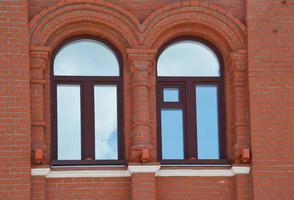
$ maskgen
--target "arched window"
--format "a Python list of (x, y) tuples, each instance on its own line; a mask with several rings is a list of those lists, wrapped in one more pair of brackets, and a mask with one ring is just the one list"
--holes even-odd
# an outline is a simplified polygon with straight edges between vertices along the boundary
[(53, 65), (52, 81), (53, 95), (53, 144), (52, 159), (53, 164), (84, 164), (107, 163), (113, 163), (123, 159), (122, 150), (122, 144), (120, 112), (121, 99), (120, 90), (122, 86), (120, 74), (120, 64), (116, 53), (106, 44), (92, 39), (79, 39), (67, 43), (60, 48), (55, 55)]
[(223, 103), (222, 99), (223, 93), (223, 88), (222, 86), (223, 80), (221, 68), (221, 60), (218, 55), (217, 51), (206, 42), (201, 42), (194, 40), (180, 40), (172, 43), (165, 48), (158, 57), (157, 66), (158, 112), (159, 148), (159, 159), (164, 163), (207, 163), (209, 159), (218, 162), (225, 158), (223, 132), (224, 113), (222, 111)]

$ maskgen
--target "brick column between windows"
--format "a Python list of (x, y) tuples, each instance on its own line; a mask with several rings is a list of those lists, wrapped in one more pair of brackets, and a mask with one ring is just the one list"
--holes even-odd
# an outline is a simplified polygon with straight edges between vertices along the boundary
[[(247, 50), (242, 50), (235, 52), (231, 53), (230, 58), (231, 63), (232, 67), (232, 81), (233, 99), (235, 118), (233, 129), (234, 129), (234, 141), (235, 163), (241, 166), (244, 164), (241, 159), (242, 149), (250, 149), (249, 140), (248, 114), (249, 114), (248, 105), (249, 105), (248, 92), (248, 87), (247, 89), (248, 81), (248, 77), (246, 76), (247, 66)], [(235, 177), (236, 200), (250, 200), (252, 195), (249, 189), (250, 185), (250, 175), (246, 174), (236, 174)]]
[[(132, 112), (132, 130), (131, 135), (132, 135), (131, 158), (131, 162), (140, 162), (142, 149), (149, 150), (149, 155), (152, 156), (153, 147), (151, 143), (151, 137), (150, 133), (151, 129), (150, 118), (150, 74), (154, 61), (154, 54), (152, 50), (146, 50), (128, 49), (128, 59), (130, 66), (131, 88)], [(151, 157), (149, 161), (155, 159)]]
[(235, 183), (236, 195), (235, 199), (238, 200), (248, 200), (252, 199), (252, 191), (250, 191), (251, 186), (250, 181), (250, 176), (247, 174), (236, 174), (235, 177)]
[[(44, 97), (45, 87), (48, 87), (48, 84), (44, 76), (44, 70), (47, 69), (49, 54), (49, 50), (44, 48), (32, 47), (30, 51), (30, 56), (31, 58), (30, 63), (31, 85), (31, 113), (32, 125), (31, 123), (32, 129), (32, 156), (34, 156), (36, 148), (43, 150), (44, 157), (47, 150), (45, 143), (45, 131), (47, 124), (45, 118), (45, 106)], [(40, 164), (45, 164), (45, 156), (43, 160)], [(38, 164), (34, 163), (34, 158), (32, 158), (33, 164)]]
[(153, 173), (133, 173), (131, 179), (131, 199), (134, 200), (155, 200), (156, 198), (156, 183), (155, 174)]
[(249, 112), (248, 107), (249, 104), (247, 82), (248, 84), (248, 78), (243, 71), (247, 71), (247, 50), (241, 50), (236, 52), (231, 53), (230, 60), (233, 67), (231, 74), (232, 76), (233, 103), (235, 116), (234, 119), (235, 119), (233, 128), (234, 130), (234, 143), (235, 159), (235, 163), (240, 164), (240, 160), (242, 149), (249, 148), (249, 137), (248, 116)]
[[(45, 143), (45, 129), (48, 127), (46, 122), (45, 115), (45, 87), (49, 87), (49, 84), (45, 76), (45, 70), (48, 70), (49, 60), (49, 49), (40, 47), (31, 47), (30, 52), (30, 64), (31, 86), (31, 115), (32, 123), (31, 121), (32, 139), (32, 159), (33, 165), (39, 165), (48, 166), (48, 162), (49, 156), (45, 156), (46, 154), (49, 155), (48, 150)], [(46, 178), (42, 176), (38, 177), (32, 177), (32, 198), (38, 200), (46, 200)], [(36, 163), (34, 157), (36, 149), (40, 149), (44, 152), (44, 157), (41, 163)]]

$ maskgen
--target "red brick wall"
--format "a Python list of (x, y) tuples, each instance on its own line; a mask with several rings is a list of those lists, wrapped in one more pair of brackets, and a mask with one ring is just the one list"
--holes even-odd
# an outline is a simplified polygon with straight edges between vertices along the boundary
[(234, 191), (234, 178), (230, 177), (227, 178), (225, 177), (169, 177), (159, 177), (156, 184), (157, 188), (157, 199), (162, 200), (195, 200), (235, 200)]
[[(156, 177), (152, 174), (136, 174), (129, 178), (50, 178), (30, 176), (31, 133), (34, 133), (34, 139), (45, 143), (47, 154), (50, 146), (50, 109), (49, 84), (45, 85), (45, 102), (38, 102), (46, 107), (44, 112), (40, 107), (30, 107), (30, 78), (42, 78), (29, 73), (29, 21), (41, 11), (57, 3), (60, 0), (0, 0), (0, 199), (33, 199), (37, 200), (52, 199), (113, 199), (120, 200), (155, 199), (166, 200), (187, 199), (262, 200), (287, 200), (294, 199), (294, 84), (294, 2), (290, 0), (201, 0), (202, 5), (212, 3), (221, 7), (210, 7), (208, 14), (223, 20), (227, 20), (226, 24), (213, 32), (209, 28), (201, 27), (205, 34), (198, 30), (199, 26), (183, 24), (176, 27), (179, 34), (181, 30), (187, 34), (200, 33), (220, 48), (225, 58), (233, 57), (226, 62), (226, 73), (230, 76), (226, 82), (230, 104), (234, 104), (233, 109), (228, 109), (231, 116), (228, 124), (235, 128), (228, 130), (229, 157), (234, 161), (239, 158), (238, 149), (248, 146), (247, 132), (251, 133), (252, 161), (253, 170), (251, 176), (241, 175), (230, 177)], [(142, 21), (156, 10), (177, 0), (148, 1), (130, 0), (126, 1), (116, 0), (111, 2), (128, 10)], [(133, 37), (141, 31), (129, 30), (129, 26), (119, 28), (130, 35), (120, 35), (112, 30), (108, 32), (100, 31), (105, 38), (110, 37), (122, 52), (123, 56), (127, 58), (126, 45), (129, 41), (136, 43)], [(55, 42), (61, 38), (51, 38), (47, 49), (37, 49), (30, 64), (45, 68), (44, 76), (48, 83), (49, 78), (47, 54)], [(131, 108), (134, 100), (130, 86), (131, 80), (126, 76), (125, 86), (126, 104), (126, 133), (131, 132), (131, 119), (134, 114)], [(152, 144), (156, 144), (156, 134), (154, 72), (152, 70), (150, 80), (151, 84), (149, 96), (152, 127), (151, 132)], [(247, 117), (248, 105), (242, 96), (247, 93), (247, 73), (244, 58), (247, 52), (239, 43), (244, 37), (248, 45), (248, 57), (250, 112)], [(40, 112), (45, 114), (45, 125), (31, 130), (31, 120)], [(159, 36), (152, 48), (158, 48), (176, 29), (171, 29)], [(131, 65), (148, 56), (150, 52), (139, 52), (133, 63), (124, 63)], [(130, 135), (126, 135), (126, 154), (129, 159), (129, 148), (133, 142)], [(245, 21), (248, 29), (248, 37), (239, 30), (241, 21)], [(43, 91), (43, 84), (32, 87), (32, 93), (43, 98), (37, 91)], [(61, 30), (60, 35), (73, 32), (67, 27)], [(153, 26), (155, 35), (165, 29)], [(36, 38), (36, 44), (48, 36), (46, 32), (42, 38)], [(93, 33), (97, 33), (96, 27), (87, 27)], [(250, 122), (250, 131), (246, 130), (248, 118)], [(83, 29), (75, 26), (77, 32), (82, 33)], [(147, 68), (153, 64), (147, 58)], [(235, 45), (233, 56), (229, 49)], [(120, 11), (121, 18), (128, 14)], [(130, 66), (123, 72), (128, 75)], [(130, 27), (138, 22), (130, 21)], [(151, 35), (145, 45), (152, 41)], [(47, 28), (56, 26), (49, 23)], [(231, 30), (221, 30), (231, 26)], [(144, 94), (148, 100), (148, 90)], [(158, 21), (162, 16), (153, 18)], [(229, 32), (222, 35), (217, 32)], [(161, 25), (168, 22), (161, 20)], [(128, 38), (121, 42), (122, 37)], [(215, 19), (213, 23), (221, 22)], [(34, 35), (44, 30), (40, 29)], [(234, 115), (239, 121), (234, 121)], [(236, 34), (236, 38), (229, 37)], [(144, 71), (144, 76), (149, 73)], [(152, 20), (146, 24), (152, 24)], [(144, 109), (148, 110), (148, 104)], [(36, 69), (42, 72), (41, 68)], [(239, 142), (239, 146), (234, 144)]]
[(294, 199), (294, 112), (294, 1), (284, 1), (254, 0), (247, 0), (248, 35), (250, 102), (251, 138), (253, 158), (253, 171), (254, 199)]
[[(136, 16), (142, 21), (147, 17), (154, 11), (170, 3), (177, 2), (180, 0), (127, 0), (129, 1), (122, 0), (117, 0), (113, 1), (109, 1), (114, 3), (117, 5), (119, 5), (133, 13)], [(243, 20), (245, 15), (244, 8), (244, 1), (242, 0), (201, 0), (201, 2), (213, 3), (222, 7), (233, 13), (235, 16), (242, 20)], [(30, 0), (30, 13), (29, 15), (31, 19), (34, 16), (39, 12), (49, 6), (54, 4), (60, 0)]]
[(67, 178), (59, 179), (47, 179), (46, 192), (46, 199), (51, 200), (51, 199), (74, 200), (84, 199), (99, 200), (103, 199), (108, 200), (130, 200), (130, 182), (129, 178)]
[(35, 200), (49, 200), (53, 199), (72, 200), (84, 199), (99, 200), (103, 199), (112, 200), (130, 200), (130, 178), (58, 178), (46, 179), (41, 176), (37, 176), (32, 178), (32, 198)]
[(29, 78), (28, 23), (28, 5), (26, 0), (2, 0), (0, 3), (0, 199), (8, 200), (13, 199), (17, 200), (21, 199), (25, 200), (30, 198), (30, 135), (30, 106), (29, 99), (30, 95)]

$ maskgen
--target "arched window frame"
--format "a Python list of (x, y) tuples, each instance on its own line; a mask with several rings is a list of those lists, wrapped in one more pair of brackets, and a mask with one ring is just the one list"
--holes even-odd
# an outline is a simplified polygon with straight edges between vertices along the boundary
[[(52, 99), (51, 106), (51, 121), (52, 125), (51, 138), (51, 164), (55, 165), (118, 165), (125, 164), (124, 142), (123, 125), (123, 67), (123, 60), (121, 55), (117, 48), (107, 41), (95, 37), (87, 36), (80, 36), (76, 37), (73, 37), (59, 44), (52, 53), (51, 60), (51, 95)], [(112, 50), (117, 59), (119, 67), (119, 76), (59, 76), (54, 75), (54, 60), (59, 51), (69, 43), (84, 39), (88, 39), (102, 43)], [(57, 129), (57, 84), (80, 84), (81, 86), (80, 90), (81, 102), (81, 160), (58, 160), (57, 155), (58, 155), (57, 140), (58, 136)], [(95, 160), (95, 141), (94, 96), (93, 92), (91, 92), (95, 84), (99, 84), (104, 85), (113, 84), (117, 85), (117, 129), (118, 160)], [(85, 113), (90, 113), (86, 117)]]
[[(157, 156), (159, 161), (163, 164), (229, 164), (226, 153), (226, 117), (224, 81), (224, 64), (223, 57), (219, 50), (212, 44), (206, 40), (198, 37), (190, 36), (186, 36), (173, 39), (164, 44), (158, 51), (156, 61), (156, 76), (157, 110)], [(176, 43), (183, 41), (193, 41), (201, 43), (210, 48), (216, 55), (220, 66), (220, 76), (216, 77), (211, 77), (201, 76), (197, 77), (171, 76), (158, 76), (157, 66), (159, 57), (167, 48)], [(196, 82), (200, 84), (216, 84), (218, 87), (217, 99), (218, 103), (218, 115), (219, 147), (219, 159), (197, 159), (197, 151), (196, 134), (193, 135), (197, 129), (196, 118), (196, 109), (188, 109), (186, 107), (194, 104), (196, 108), (196, 99), (195, 95), (187, 94), (186, 90), (187, 84), (191, 87), (195, 88), (195, 83), (192, 82)], [(181, 89), (179, 93), (180, 97), (179, 101), (183, 109), (183, 113), (184, 143), (184, 159), (162, 159), (162, 144), (161, 121), (161, 109), (167, 105), (163, 101), (163, 87), (169, 87), (173, 88), (178, 87)], [(168, 108), (176, 108), (179, 106), (173, 103), (169, 103)], [(194, 97), (188, 99), (184, 96)], [(193, 123), (196, 123), (195, 127), (193, 128)], [(188, 117), (191, 120), (187, 120)]]

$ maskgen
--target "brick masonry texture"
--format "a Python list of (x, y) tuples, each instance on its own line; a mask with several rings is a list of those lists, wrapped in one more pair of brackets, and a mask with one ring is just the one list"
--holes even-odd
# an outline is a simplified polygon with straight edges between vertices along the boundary
[[(290, 0), (202, 0), (196, 1), (162, 0), (5, 0), (0, 0), (0, 200), (60, 200), (156, 200), (294, 200), (294, 2)], [(230, 177), (156, 177), (154, 173), (134, 173), (129, 177), (47, 178), (43, 176), (31, 176), (31, 168), (41, 167), (50, 168), (51, 124), (50, 68), (53, 53), (59, 44), (73, 37), (87, 35), (104, 39), (114, 45), (121, 54), (123, 63), (124, 132), (126, 161), (130, 164), (140, 165), (141, 149), (150, 149), (150, 162), (157, 164), (156, 75), (156, 60), (158, 51), (164, 44), (172, 39), (183, 36), (193, 36), (203, 38), (216, 46), (223, 56), (225, 80), (227, 156), (231, 163), (239, 166), (251, 166), (251, 174), (240, 174)], [(45, 156), (41, 166), (31, 162), (31, 156), (37, 148), (44, 150)], [(252, 159), (248, 165), (243, 165), (240, 159), (242, 149), (250, 149)], [(217, 167), (203, 167), (200, 169), (224, 169)], [(65, 167), (66, 171), (80, 168)], [(172, 169), (187, 169), (183, 167), (172, 167)]]
[(30, 151), (31, 147), (30, 134), (30, 92), (29, 55), (28, 15), (28, 2), (24, 0), (14, 1), (0, 1), (0, 199), (29, 199), (31, 186), (30, 181)]
[(275, 1), (259, 0), (261, 1), (247, 0), (248, 40), (249, 64), (250, 117), (251, 131), (251, 141), (253, 157), (253, 173), (254, 195), (255, 199), (294, 199), (294, 133), (294, 55), (294, 1), (288, 1), (284, 4), (279, 1)]
[[(175, 2), (185, 2), (181, 0), (126, 0), (128, 1), (120, 0), (112, 0), (108, 2), (110, 2), (115, 3), (113, 4), (119, 5), (133, 13), (134, 15), (138, 17), (141, 21), (148, 17), (152, 12), (168, 4)], [(238, 18), (243, 20), (245, 15), (244, 2), (243, 0), (209, 0), (205, 1), (201, 1), (205, 3), (207, 3), (206, 2), (215, 4), (225, 8), (229, 11), (233, 13)], [(49, 6), (53, 5), (59, 1), (60, 0), (31, 0), (29, 1), (30, 7), (30, 15), (29, 13), (30, 18), (31, 18), (36, 14)]]

